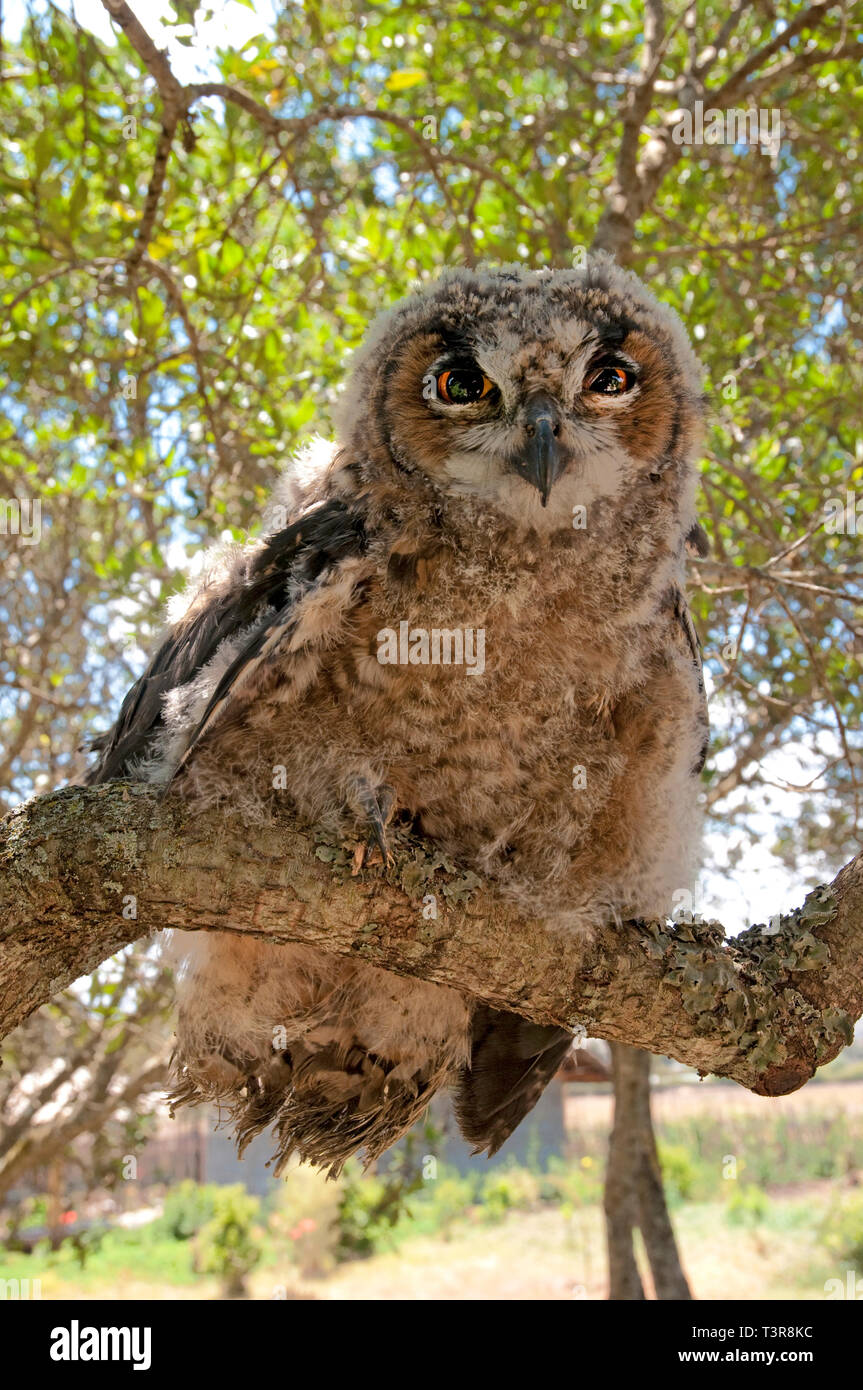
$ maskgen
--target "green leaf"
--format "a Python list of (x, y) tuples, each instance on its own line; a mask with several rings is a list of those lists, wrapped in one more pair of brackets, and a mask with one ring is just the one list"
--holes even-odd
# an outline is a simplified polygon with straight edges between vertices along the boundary
[(233, 274), (244, 260), (245, 254), (243, 247), (230, 237), (226, 237), (222, 242), (220, 254), (220, 263), (222, 272), (227, 275)]
[(43, 130), (37, 136), (33, 144), (34, 160), (34, 165), (37, 177), (41, 175), (51, 162), (57, 147), (56, 135), (48, 130)]
[(427, 73), (421, 69), (403, 69), (394, 72), (389, 76), (384, 85), (388, 91), (398, 93), (409, 89), (421, 84), (427, 80)]

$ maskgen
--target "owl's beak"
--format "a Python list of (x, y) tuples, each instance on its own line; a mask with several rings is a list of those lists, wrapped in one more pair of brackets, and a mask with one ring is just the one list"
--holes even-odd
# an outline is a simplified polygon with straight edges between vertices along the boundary
[(552, 486), (563, 470), (565, 459), (559, 440), (561, 419), (558, 407), (549, 396), (539, 395), (530, 402), (525, 413), (525, 426), (528, 437), (528, 443), (521, 462), (517, 466), (517, 471), (540, 492), (542, 506), (546, 507)]

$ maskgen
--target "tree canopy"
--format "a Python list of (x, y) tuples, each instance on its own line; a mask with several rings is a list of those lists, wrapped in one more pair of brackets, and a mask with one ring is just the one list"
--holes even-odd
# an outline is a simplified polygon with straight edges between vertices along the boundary
[[(70, 778), (82, 733), (105, 725), (158, 625), (165, 600), (214, 535), (241, 537), (256, 522), (275, 473), (311, 433), (329, 434), (331, 410), (370, 318), (404, 291), (448, 265), (486, 261), (569, 266), (592, 244), (609, 246), (681, 312), (705, 365), (712, 421), (704, 452), (700, 506), (713, 549), (694, 569), (693, 605), (714, 687), (714, 739), (704, 787), (711, 815), (739, 819), (769, 783), (805, 786), (801, 814), (786, 815), (775, 846), (791, 862), (807, 850), (838, 863), (854, 846), (860, 794), (860, 547), (850, 517), (828, 524), (863, 479), (856, 424), (862, 390), (859, 238), (863, 213), (861, 11), (853, 4), (500, 4), (308, 3), (280, 8), (245, 44), (207, 54), (197, 82), (183, 84), (174, 72), (207, 8), (177, 2), (167, 57), (123, 0), (102, 0), (117, 25), (114, 46), (95, 38), (54, 5), (33, 4), (19, 36), (6, 40), (0, 102), (4, 141), (0, 178), (4, 207), (0, 491), (41, 505), (39, 545), (4, 525), (0, 602), (0, 779), (7, 803)], [(703, 110), (779, 112), (780, 142), (678, 144), (673, 132), (700, 101)]]

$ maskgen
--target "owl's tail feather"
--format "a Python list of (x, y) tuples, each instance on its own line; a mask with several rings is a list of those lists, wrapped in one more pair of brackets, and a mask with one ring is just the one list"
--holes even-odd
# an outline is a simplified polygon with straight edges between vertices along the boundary
[(347, 1057), (342, 1049), (306, 1057), (301, 1046), (264, 1065), (239, 1072), (220, 1055), (191, 1059), (175, 1052), (174, 1072), (176, 1083), (168, 1099), (172, 1107), (215, 1102), (225, 1111), (233, 1129), (240, 1155), (257, 1135), (272, 1127), (277, 1143), (273, 1157), (275, 1175), (279, 1175), (294, 1155), (337, 1178), (346, 1160), (362, 1150), (366, 1166), (397, 1141), (421, 1116), (435, 1092), (455, 1076), (450, 1058), (421, 1075), (401, 1079), (394, 1076), (395, 1064), (362, 1052), (362, 1063)]
[(421, 1115), (436, 1091), (454, 1078), (466, 1058), (469, 1027), (467, 1006), (455, 992), (415, 981), (404, 981), (360, 963), (329, 957), (305, 948), (274, 946), (244, 938), (213, 936), (185, 947), (185, 967), (179, 982), (180, 1011), (171, 1106), (216, 1102), (232, 1125), (240, 1154), (256, 1135), (272, 1127), (276, 1141), (275, 1170), (278, 1175), (294, 1154), (337, 1177), (346, 1159), (362, 1149), (367, 1165), (402, 1136)]

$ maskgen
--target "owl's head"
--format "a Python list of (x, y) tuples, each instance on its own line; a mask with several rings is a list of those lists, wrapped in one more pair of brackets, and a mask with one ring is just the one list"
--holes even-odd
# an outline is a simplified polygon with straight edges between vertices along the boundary
[(574, 506), (651, 491), (674, 475), (678, 486), (692, 469), (703, 417), (702, 370), (674, 311), (658, 303), (637, 278), (600, 253), (578, 270), (531, 271), (518, 267), (447, 271), (434, 283), (380, 316), (359, 352), (339, 420), (340, 441), (362, 455), (385, 456), (402, 475), (421, 474), (445, 495), (469, 495), (514, 517), (543, 526), (569, 525)]

